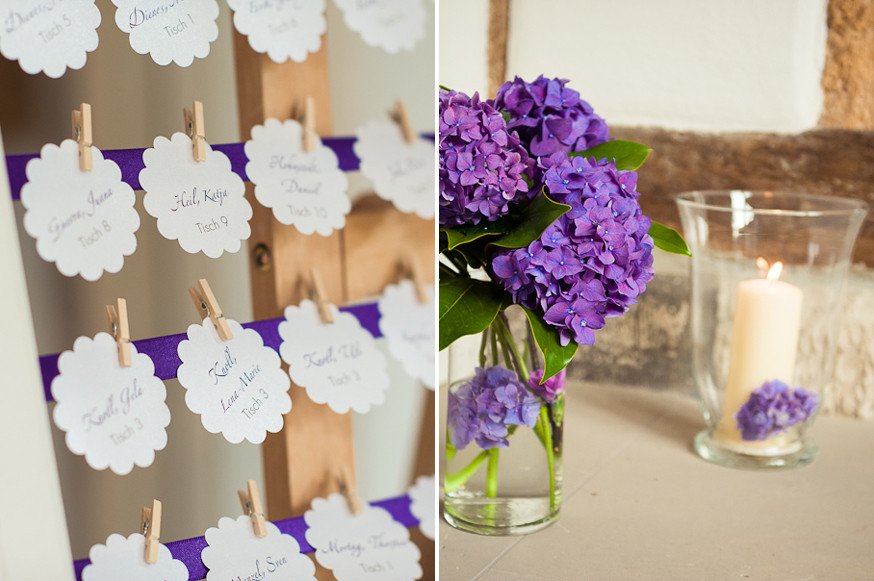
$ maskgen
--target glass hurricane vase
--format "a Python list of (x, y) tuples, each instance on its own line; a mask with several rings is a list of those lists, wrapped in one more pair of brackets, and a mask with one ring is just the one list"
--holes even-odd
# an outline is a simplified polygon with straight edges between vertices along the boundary
[(772, 191), (694, 191), (677, 196), (685, 237), (692, 251), (692, 355), (693, 375), (707, 428), (696, 436), (693, 448), (705, 459), (725, 466), (759, 469), (790, 468), (810, 463), (817, 455), (817, 447), (806, 435), (833, 378), (843, 293), (853, 245), (868, 207), (864, 203), (848, 199), (778, 192)]
[(526, 534), (546, 527), (558, 518), (561, 500), (562, 464), (562, 441), (565, 371), (543, 382), (543, 363), (524, 315), (517, 307), (500, 312), (492, 324), (480, 335), (454, 344), (449, 350), (450, 378), (447, 395), (444, 482), (444, 517), (453, 527), (484, 535), (505, 535)]

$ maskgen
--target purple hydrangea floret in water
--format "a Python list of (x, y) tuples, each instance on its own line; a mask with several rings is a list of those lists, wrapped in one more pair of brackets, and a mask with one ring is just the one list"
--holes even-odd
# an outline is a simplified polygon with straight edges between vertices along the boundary
[(734, 416), (744, 441), (764, 441), (775, 434), (783, 432), (792, 426), (806, 421), (817, 408), (820, 398), (818, 394), (801, 388), (790, 389), (786, 384), (778, 380), (765, 383), (752, 392), (748, 400)]
[(544, 369), (534, 369), (530, 374), (528, 382), (528, 386), (531, 391), (546, 401), (550, 403), (554, 402), (560, 393), (565, 392), (566, 372), (566, 368), (563, 368), (560, 372), (547, 380), (541, 384), (544, 374)]
[(646, 289), (646, 285), (653, 277), (653, 240), (648, 234), (652, 221), (641, 212), (636, 189), (637, 174), (633, 171), (617, 170), (613, 161), (588, 159), (580, 156), (570, 158), (562, 151), (539, 161), (544, 170), (544, 184), (553, 200), (570, 205), (571, 209), (550, 225), (536, 241), (521, 249), (498, 249), (491, 262), (491, 274), (512, 296), (515, 303), (540, 313), (546, 323), (558, 328), (561, 346), (572, 342), (589, 345), (594, 344), (594, 331), (603, 327), (607, 318), (622, 315)]
[(474, 377), (464, 383), (457, 389), (448, 393), (447, 420), (452, 445), (461, 450), (474, 440), (481, 449), (503, 448), (508, 446), (508, 426), (513, 425), (535, 426), (542, 402), (521, 383), (513, 371), (499, 366), (484, 368), (476, 367)]
[(572, 152), (585, 150), (607, 141), (609, 129), (605, 121), (595, 113), (590, 104), (580, 98), (580, 93), (565, 86), (568, 81), (564, 79), (549, 79), (541, 75), (533, 83), (528, 83), (517, 77), (513, 81), (505, 83), (499, 88), (495, 101), (495, 108), (509, 113), (508, 129), (517, 131), (521, 140), (528, 148), (531, 155), (536, 157), (549, 156), (559, 151)]
[(454, 226), (464, 224), (478, 224), (483, 221), (493, 221), (508, 213), (512, 205), (525, 201), (532, 195), (523, 174), (530, 160), (527, 151), (521, 146), (517, 135), (509, 131), (504, 117), (488, 102), (480, 101), (477, 92), (471, 98), (462, 93), (441, 89), (439, 93), (439, 219), (441, 226)]

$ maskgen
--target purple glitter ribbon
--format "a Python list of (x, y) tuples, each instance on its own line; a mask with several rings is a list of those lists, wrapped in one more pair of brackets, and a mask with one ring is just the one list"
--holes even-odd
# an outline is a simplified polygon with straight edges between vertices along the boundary
[[(145, 148), (100, 151), (105, 158), (114, 162), (121, 168), (122, 180), (136, 190), (142, 189), (139, 180), (139, 173), (144, 168), (143, 155)], [(6, 155), (8, 174), (13, 201), (20, 199), (21, 188), (27, 183), (26, 166), (29, 161), (40, 156), (38, 154)], [(352, 149), (355, 138), (350, 137), (323, 138), (322, 143), (333, 150), (337, 154), (340, 169), (344, 171), (353, 171), (359, 169), (359, 161)], [(245, 169), (248, 160), (244, 151), (244, 143), (211, 145), (212, 149), (223, 153), (230, 159), (232, 171), (238, 175), (245, 181), (249, 181)]]
[[(145, 148), (100, 151), (105, 159), (112, 160), (120, 167), (123, 181), (136, 190), (142, 189), (139, 182), (139, 173), (144, 168), (143, 155)], [(322, 139), (322, 144), (334, 151), (337, 156), (340, 171), (357, 171), (361, 163), (352, 150), (356, 137), (328, 137)], [(40, 156), (38, 154), (6, 155), (6, 162), (11, 192), (13, 201), (20, 199), (21, 188), (27, 183), (26, 166), (29, 161)], [(231, 169), (245, 181), (250, 181), (244, 169), (249, 161), (245, 154), (244, 143), (210, 145), (212, 149), (224, 153), (231, 161)], [(421, 134), (422, 139), (434, 140), (434, 134)]]
[[(162, 380), (174, 378), (181, 363), (177, 353), (178, 344), (187, 339), (185, 333), (133, 341), (138, 353), (148, 354), (155, 366), (155, 376)], [(340, 311), (349, 313), (355, 316), (363, 327), (375, 338), (383, 337), (379, 327), (379, 312), (377, 303), (367, 303), (353, 306), (339, 307)], [(251, 328), (260, 334), (265, 344), (278, 352), (282, 341), (278, 331), (278, 326), (285, 318), (279, 318), (257, 321), (241, 324), (245, 328)], [(51, 391), (51, 384), (54, 378), (59, 375), (58, 362), (60, 353), (40, 356), (39, 362), (43, 380), (46, 401), (54, 401)]]
[[(204, 536), (165, 543), (166, 547), (170, 550), (172, 557), (184, 563), (189, 573), (189, 581), (196, 581), (206, 578), (207, 570), (200, 557), (202, 550), (208, 545)], [(404, 495), (398, 497), (372, 502), (371, 506), (380, 507), (388, 511), (395, 521), (408, 528), (418, 526), (419, 520), (410, 512), (411, 500), (409, 496)], [(292, 536), (299, 542), (300, 550), (303, 554), (314, 552), (315, 548), (306, 541), (305, 535), (307, 527), (303, 516), (273, 522), (281, 532)], [(91, 563), (90, 559), (82, 559), (73, 562), (76, 579), (81, 581), (83, 569)]]

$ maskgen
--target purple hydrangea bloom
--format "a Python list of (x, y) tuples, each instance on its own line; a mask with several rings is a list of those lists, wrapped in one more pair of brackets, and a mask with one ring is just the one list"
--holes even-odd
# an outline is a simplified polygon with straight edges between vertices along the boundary
[(481, 449), (508, 447), (508, 425), (522, 425), (534, 428), (542, 402), (521, 383), (513, 371), (499, 366), (485, 368), (476, 368), (474, 377), (449, 393), (447, 411), (447, 419), (452, 445), (461, 450), (474, 440)]
[(510, 132), (503, 117), (490, 103), (481, 101), (477, 93), (470, 97), (462, 93), (440, 89), (439, 97), (439, 221), (442, 226), (454, 226), (462, 224), (477, 224), (484, 220), (493, 221), (509, 212), (510, 206), (530, 198), (528, 184), (522, 176), (530, 159), (515, 133)]
[(544, 369), (536, 369), (531, 372), (528, 382), (529, 389), (549, 403), (554, 402), (559, 394), (565, 392), (566, 368), (563, 368), (559, 373), (548, 379), (543, 384), (539, 383), (543, 380), (544, 373)]
[(566, 87), (567, 79), (548, 79), (541, 75), (532, 83), (528, 83), (517, 77), (499, 88), (495, 101), (495, 108), (510, 113), (509, 129), (516, 130), (532, 156), (548, 156), (560, 151), (569, 152), (582, 151), (607, 141), (609, 129), (605, 121), (596, 114), (590, 104), (581, 99), (578, 92)]
[(632, 171), (617, 170), (614, 163), (605, 159), (599, 161), (578, 156), (570, 158), (562, 151), (540, 161), (540, 167), (545, 170), (544, 181), (553, 200), (570, 205), (571, 209), (545, 230), (541, 236), (524, 249), (498, 249), (491, 263), (491, 274), (513, 297), (515, 303), (542, 313), (545, 321), (559, 329), (561, 344), (575, 343), (591, 345), (594, 341), (594, 331), (603, 327), (607, 318), (621, 315), (635, 302), (653, 276), (653, 241), (648, 232), (652, 221), (641, 212), (636, 189), (637, 174)]
[(747, 441), (762, 441), (777, 433), (786, 431), (789, 427), (806, 421), (817, 408), (821, 397), (817, 394), (799, 387), (792, 389), (777, 379), (766, 383), (752, 392), (748, 400), (734, 416), (743, 439)]

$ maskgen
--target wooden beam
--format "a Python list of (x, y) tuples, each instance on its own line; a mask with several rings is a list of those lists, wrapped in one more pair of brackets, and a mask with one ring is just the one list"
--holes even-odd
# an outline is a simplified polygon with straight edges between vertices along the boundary
[[(313, 403), (300, 386), (292, 385), (290, 390), (293, 406), (280, 433), (268, 435), (262, 447), (265, 473), (264, 481), (269, 519), (274, 520), (304, 514), (313, 498), (339, 491), (336, 475), (343, 467), (354, 468), (353, 438), (350, 414), (338, 415), (325, 406)], [(252, 184), (247, 184), (247, 195), (253, 208), (252, 233), (249, 243), (254, 317), (260, 319), (282, 316), (285, 306), (298, 303), (307, 296), (302, 282), (313, 267), (317, 267), (325, 284), (329, 301), (342, 304), (341, 235), (337, 233), (329, 237), (301, 235), (294, 227), (282, 225), (273, 218), (272, 211), (255, 202)], [(247, 140), (254, 125), (263, 123), (266, 118), (288, 119), (295, 107), (303, 103), (306, 97), (314, 97), (319, 113), (315, 130), (324, 137), (331, 134), (329, 88), (325, 45), (301, 64), (290, 61), (278, 64), (251, 49), (246, 38), (235, 32), (235, 57), (240, 118), (241, 140)]]
[(498, 89), (506, 80), (508, 35), (509, 21), (509, 0), (489, 0), (489, 24), (487, 44), (487, 63), (489, 87), (488, 85), (489, 96), (495, 98)]
[[(654, 150), (639, 172), (638, 190), (643, 211), (653, 219), (679, 229), (679, 217), (674, 200), (676, 194), (689, 190), (719, 189), (787, 190), (819, 195), (855, 198), (874, 206), (874, 131), (818, 130), (792, 135), (760, 133), (709, 134), (650, 128), (613, 127), (611, 133), (613, 137), (646, 143)], [(864, 262), (869, 268), (874, 266), (874, 213), (869, 213), (863, 225), (853, 256), (854, 262)]]
[(828, 5), (828, 35), (826, 60), (822, 76), (822, 84), (824, 101), (820, 123), (821, 127), (866, 130), (874, 130), (874, 3), (870, 0), (829, 0)]

